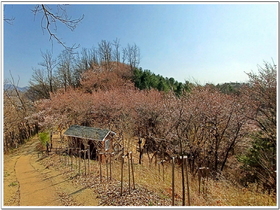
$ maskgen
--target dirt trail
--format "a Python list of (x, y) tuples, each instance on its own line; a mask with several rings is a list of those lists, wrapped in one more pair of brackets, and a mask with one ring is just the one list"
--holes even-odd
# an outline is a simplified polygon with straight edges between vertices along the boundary
[(91, 189), (79, 186), (74, 186), (67, 177), (52, 168), (51, 169), (42, 165), (39, 160), (37, 152), (35, 150), (36, 145), (38, 144), (38, 140), (34, 139), (21, 147), (14, 153), (4, 156), (4, 206), (64, 206), (68, 205), (79, 206), (98, 206), (98, 201), (93, 193)]
[(42, 179), (42, 174), (35, 169), (30, 163), (31, 155), (26, 155), (20, 157), (17, 162), (15, 167), (17, 179), (19, 183), (20, 197), (20, 206), (60, 206), (61, 202), (56, 198), (58, 197), (55, 192), (55, 188), (52, 185), (51, 181)]

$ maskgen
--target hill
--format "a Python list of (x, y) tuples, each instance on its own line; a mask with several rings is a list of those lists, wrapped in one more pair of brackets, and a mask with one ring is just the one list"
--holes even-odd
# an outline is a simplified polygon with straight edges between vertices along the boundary
[(15, 88), (21, 92), (26, 92), (27, 91), (29, 87), (27, 86), (23, 87), (15, 86), (11, 84), (4, 84), (4, 88), (5, 92), (7, 90), (14, 90), (14, 88)]

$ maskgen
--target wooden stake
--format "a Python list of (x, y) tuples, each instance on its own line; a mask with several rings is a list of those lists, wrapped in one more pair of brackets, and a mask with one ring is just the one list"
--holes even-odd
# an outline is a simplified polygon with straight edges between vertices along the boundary
[(102, 162), (102, 153), (99, 153), (99, 163), (100, 177), (100, 182), (102, 182), (102, 167), (101, 164), (102, 166), (101, 160)]
[(129, 154), (127, 154), (128, 162), (128, 170), (129, 184), (129, 195), (130, 193), (131, 183), (130, 170), (130, 165)]
[(81, 150), (79, 148), (79, 175), (81, 172)]
[(65, 166), (67, 166), (67, 156), (66, 151), (65, 149), (65, 154), (64, 158)]
[(75, 151), (75, 155), (76, 167), (78, 164), (78, 149), (76, 147)]
[(105, 156), (106, 165), (106, 169), (107, 183), (109, 180), (109, 172), (108, 169), (109, 171), (108, 167), (108, 163), (107, 152)]
[(158, 166), (158, 171), (159, 175), (158, 176), (160, 180), (160, 167), (161, 163), (159, 161)]
[(69, 165), (70, 161), (70, 151), (69, 153), (70, 149), (71, 148), (67, 148), (67, 157), (68, 155), (67, 160), (67, 165)]
[(90, 173), (90, 147), (88, 145), (88, 176)]
[(190, 202), (190, 191), (189, 187), (188, 172), (188, 165), (186, 161), (186, 175), (187, 189), (188, 203), (189, 207), (191, 205)]
[(134, 170), (133, 161), (132, 152), (130, 152), (131, 158), (131, 163), (132, 175), (133, 185), (133, 189), (135, 189), (135, 185), (134, 174)]
[(164, 180), (164, 171), (165, 173), (164, 168), (164, 160), (161, 161), (162, 166), (163, 170), (162, 168), (163, 172), (162, 171), (163, 175), (162, 173), (163, 178), (163, 182)]
[(110, 177), (110, 181), (112, 178), (112, 170), (111, 166), (112, 166), (111, 158), (112, 154), (110, 152), (109, 155), (109, 163)]
[(86, 154), (87, 150), (83, 150), (84, 154), (84, 162), (85, 172), (85, 176), (86, 174)]
[(72, 147), (70, 150), (71, 158), (70, 156), (71, 160), (71, 172), (72, 170), (73, 160), (72, 151)]
[(78, 150), (79, 156), (79, 175), (81, 172), (81, 140), (79, 144), (80, 145)]
[(121, 195), (122, 197), (123, 185), (123, 166), (124, 162), (124, 158), (122, 155), (121, 162)]
[(182, 156), (181, 155), (182, 159), (182, 163), (181, 167), (182, 171), (181, 169), (182, 177), (182, 206), (185, 206), (185, 188), (184, 173), (184, 157)]
[(175, 178), (174, 174), (175, 176), (175, 157), (173, 157), (172, 160), (172, 206), (176, 205), (174, 204), (175, 202), (174, 203), (175, 199), (175, 181), (174, 176)]

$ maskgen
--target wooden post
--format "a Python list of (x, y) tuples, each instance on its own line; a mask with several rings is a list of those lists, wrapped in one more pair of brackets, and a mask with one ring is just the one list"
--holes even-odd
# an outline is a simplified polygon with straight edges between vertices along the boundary
[(122, 197), (123, 187), (123, 168), (124, 160), (124, 156), (122, 156), (121, 161), (121, 195)]
[(79, 175), (81, 172), (81, 150), (80, 148), (78, 152), (79, 154)]
[(130, 193), (131, 183), (130, 170), (130, 160), (129, 159), (130, 155), (128, 154), (127, 153), (128, 163), (128, 170), (129, 184), (129, 195)]
[(62, 150), (59, 146), (59, 160), (61, 163), (61, 152)]
[(100, 182), (102, 182), (102, 153), (99, 153), (99, 162), (100, 176)]
[(134, 174), (134, 170), (133, 161), (132, 152), (130, 152), (131, 164), (132, 174), (133, 188), (134, 189), (135, 189), (135, 185)]
[(110, 177), (110, 181), (112, 178), (112, 157), (111, 159), (112, 153), (109, 153), (109, 163)]
[(52, 139), (53, 135), (53, 132), (51, 130), (50, 135), (50, 150), (52, 150), (53, 146), (53, 137)]
[(83, 150), (84, 154), (84, 162), (85, 172), (85, 176), (86, 174), (86, 154), (87, 150)]
[[(191, 205), (190, 202), (190, 191), (189, 186), (188, 171), (188, 165), (186, 161), (186, 175), (187, 189), (188, 203), (189, 207)], [(187, 162), (187, 159), (186, 160)]]
[(181, 170), (182, 176), (182, 206), (185, 206), (185, 188), (184, 173), (184, 156), (181, 156), (182, 160)]
[(164, 162), (166, 161), (162, 160), (161, 162), (163, 170), (162, 168), (163, 173), (162, 171), (163, 175), (162, 173), (163, 178), (163, 182), (165, 178), (164, 173), (165, 173), (164, 168)]
[(174, 203), (175, 199), (175, 181), (174, 177), (175, 173), (175, 157), (172, 157), (172, 206), (176, 205), (174, 204), (175, 202)]
[(72, 147), (70, 150), (70, 154), (68, 154), (72, 156), (70, 156), (71, 160), (71, 172), (72, 170), (73, 160), (72, 151)]
[(90, 148), (88, 144), (88, 176), (90, 173)]
[(79, 142), (79, 147), (78, 151), (79, 155), (79, 175), (81, 172), (81, 139)]
[(108, 162), (108, 158), (107, 157), (108, 153), (105, 153), (106, 169), (107, 183), (109, 180), (109, 173)]
[(160, 181), (160, 168), (161, 162), (158, 162), (158, 172), (159, 174), (158, 175)]
[(67, 165), (67, 154), (66, 153), (67, 149), (66, 148), (65, 153), (64, 159), (65, 165)]
[(67, 151), (67, 157), (68, 155), (67, 160), (67, 165), (69, 165), (70, 161), (70, 151), (69, 153), (70, 149), (68, 146)]
[(75, 148), (75, 156), (76, 168), (78, 164), (78, 150), (79, 149)]

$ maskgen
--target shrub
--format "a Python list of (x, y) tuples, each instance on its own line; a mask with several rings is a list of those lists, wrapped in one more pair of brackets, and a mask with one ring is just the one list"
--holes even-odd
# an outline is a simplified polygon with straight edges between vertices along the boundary
[(48, 132), (42, 132), (37, 135), (39, 135), (39, 139), (42, 145), (46, 146), (46, 145), (49, 141), (50, 137)]

